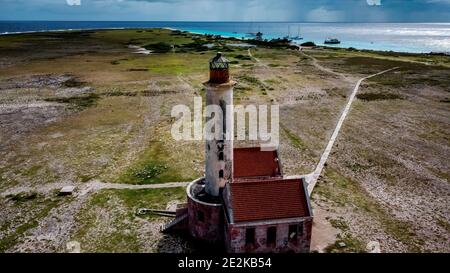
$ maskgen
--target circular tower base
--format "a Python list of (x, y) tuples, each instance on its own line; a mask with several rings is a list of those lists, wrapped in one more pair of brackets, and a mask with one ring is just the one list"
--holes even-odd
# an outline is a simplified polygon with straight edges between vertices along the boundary
[(224, 226), (222, 204), (220, 196), (216, 197), (212, 196), (205, 192), (205, 178), (201, 178), (194, 181), (187, 187), (188, 205), (189, 232), (193, 238), (209, 243), (218, 243), (223, 241), (224, 233), (223, 224)]

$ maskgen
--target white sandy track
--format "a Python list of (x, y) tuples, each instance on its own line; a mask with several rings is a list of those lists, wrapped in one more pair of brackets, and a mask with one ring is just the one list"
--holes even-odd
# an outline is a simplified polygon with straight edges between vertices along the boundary
[[(102, 190), (111, 189), (127, 189), (134, 190), (149, 189), (172, 188), (181, 187), (185, 187), (191, 182), (175, 182), (156, 184), (136, 185), (130, 184), (108, 183), (102, 182), (98, 180), (94, 180), (86, 183), (74, 185), (76, 188), (74, 195), (79, 196), (83, 196), (87, 194)], [(43, 194), (47, 194), (60, 189), (69, 184), (57, 183), (51, 183), (53, 184), (48, 184), (38, 187), (16, 187), (12, 189), (5, 191), (0, 195), (4, 197), (8, 195), (12, 195), (24, 192), (34, 192)]]
[(350, 97), (348, 102), (343, 111), (339, 120), (329, 141), (324, 151), (316, 168), (313, 173), (307, 175), (306, 179), (308, 183), (308, 191), (309, 195), (311, 195), (316, 185), (318, 179), (322, 172), (326, 162), (330, 154), (334, 144), (338, 136), (342, 126), (350, 110), (352, 104), (354, 100), (362, 82), (367, 79), (389, 72), (393, 70), (398, 69), (398, 66), (363, 78), (358, 81)]
[(343, 79), (345, 81), (351, 81), (343, 74), (332, 70), (332, 69), (325, 67), (320, 64), (319, 64), (317, 59), (309, 55), (302, 51), (302, 49), (299, 45), (299, 50), (300, 54), (301, 54), (312, 61), (312, 65), (318, 69), (326, 73), (331, 74), (338, 77)]
[(259, 59), (253, 56), (251, 52), (251, 48), (248, 49), (248, 54), (250, 58), (254, 59), (258, 64), (266, 68), (269, 68), (268, 65), (267, 65), (259, 60)]
[(82, 196), (95, 191), (106, 189), (127, 189), (134, 190), (151, 189), (170, 188), (183, 187), (187, 186), (190, 182), (175, 182), (159, 184), (137, 185), (126, 184), (110, 183), (106, 183), (98, 181), (92, 181), (85, 186), (80, 189), (79, 195)]
[[(336, 140), (338, 136), (342, 126), (350, 110), (352, 104), (360, 87), (361, 83), (365, 80), (391, 71), (400, 68), (398, 67), (394, 67), (363, 78), (359, 79), (341, 115), (339, 120), (327, 145), (322, 155), (318, 164), (313, 172), (305, 176), (289, 176), (286, 178), (300, 178), (304, 177), (308, 185), (308, 192), (310, 196), (314, 189), (326, 163)], [(345, 75), (323, 66), (318, 63), (317, 59), (303, 52), (299, 46), (299, 51), (302, 55), (306, 57), (312, 61), (312, 65), (318, 69), (324, 72), (341, 78), (345, 81), (351, 81)], [(268, 68), (268, 66), (252, 55), (250, 47), (248, 50), (248, 55), (256, 61), (256, 62), (264, 67)]]

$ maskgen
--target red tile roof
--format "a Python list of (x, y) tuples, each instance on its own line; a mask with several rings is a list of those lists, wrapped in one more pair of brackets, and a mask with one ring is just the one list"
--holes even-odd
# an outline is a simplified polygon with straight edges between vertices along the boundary
[(233, 219), (235, 223), (240, 222), (267, 220), (290, 218), (310, 216), (308, 202), (302, 179), (274, 179), (270, 180), (255, 181), (246, 183), (230, 183), (230, 185)]
[(281, 175), (281, 169), (279, 163), (278, 156), (276, 151), (263, 151), (258, 147), (254, 148), (238, 148), (234, 149), (234, 178), (261, 177), (272, 177)]

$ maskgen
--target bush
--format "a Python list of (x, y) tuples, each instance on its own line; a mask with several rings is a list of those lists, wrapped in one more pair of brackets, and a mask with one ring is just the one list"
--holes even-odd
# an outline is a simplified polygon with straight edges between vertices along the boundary
[(309, 41), (308, 42), (302, 43), (301, 46), (310, 47), (314, 47), (317, 45), (313, 42)]
[(150, 50), (154, 53), (166, 53), (171, 51), (172, 49), (172, 45), (169, 44), (164, 42), (158, 42), (160, 43), (152, 44), (151, 44), (144, 46), (145, 49)]
[(58, 97), (48, 98), (44, 99), (44, 101), (51, 102), (64, 103), (71, 104), (75, 105), (79, 107), (89, 107), (95, 105), (96, 105), (97, 100), (101, 97), (99, 95), (91, 93), (92, 94), (90, 94), (86, 96), (64, 97)]
[(177, 46), (178, 50), (178, 52), (186, 52), (193, 51), (200, 52), (207, 51), (209, 47), (205, 46), (208, 42), (204, 40), (200, 39), (194, 39), (194, 41), (190, 43), (184, 44), (181, 46)]
[(291, 40), (284, 38), (282, 39), (262, 40), (255, 40), (257, 39), (248, 40), (248, 43), (259, 46), (263, 46), (273, 48), (284, 48), (295, 49), (298, 47), (291, 45)]
[(240, 55), (236, 55), (234, 58), (241, 60), (251, 60), (251, 57), (246, 55), (244, 55), (238, 54)]
[(371, 101), (390, 100), (403, 99), (403, 97), (397, 94), (387, 93), (364, 93), (362, 94), (358, 94), (357, 97), (358, 99), (366, 101)]

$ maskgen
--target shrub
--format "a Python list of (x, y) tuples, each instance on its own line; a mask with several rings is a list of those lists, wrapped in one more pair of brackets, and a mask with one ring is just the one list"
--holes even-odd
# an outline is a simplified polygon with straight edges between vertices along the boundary
[(309, 47), (313, 47), (317, 45), (313, 42), (309, 41), (308, 42), (302, 43), (301, 46)]
[(172, 49), (172, 45), (169, 44), (164, 42), (161, 42), (153, 44), (149, 44), (143, 47), (146, 48), (144, 49), (150, 50), (154, 53), (166, 53), (171, 51)]

